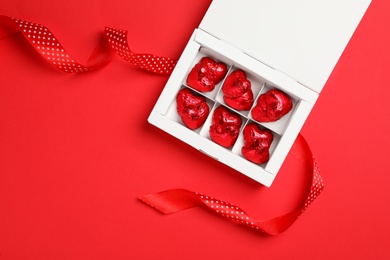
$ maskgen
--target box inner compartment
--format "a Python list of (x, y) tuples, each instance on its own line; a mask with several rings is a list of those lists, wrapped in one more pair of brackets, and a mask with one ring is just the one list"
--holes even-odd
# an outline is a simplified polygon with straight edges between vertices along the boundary
[[(282, 89), (267, 80), (227, 58), (206, 47), (201, 47), (182, 81), (180, 86), (177, 87), (177, 92), (184, 88), (188, 89), (195, 95), (199, 95), (205, 97), (210, 112), (204, 124), (199, 128), (195, 130), (188, 129), (188, 131), (192, 131), (196, 133), (201, 137), (213, 142), (210, 137), (209, 131), (212, 121), (212, 117), (216, 108), (223, 106), (231, 112), (240, 116), (242, 120), (242, 124), (240, 130), (238, 138), (231, 148), (224, 148), (238, 156), (244, 158), (241, 153), (241, 149), (244, 144), (243, 131), (246, 125), (254, 122), (261, 129), (267, 129), (271, 131), (273, 135), (273, 141), (270, 148), (270, 160), (274, 151), (287, 128), (294, 114), (294, 112), (299, 102), (299, 98), (283, 90), (283, 92), (287, 94), (293, 103), (293, 107), (289, 113), (285, 115), (280, 119), (274, 122), (265, 123), (254, 120), (251, 114), (252, 109), (257, 105), (258, 98), (269, 90), (272, 89)], [(222, 87), (227, 76), (237, 69), (243, 70), (247, 74), (247, 78), (251, 81), (251, 85), (254, 96), (254, 103), (250, 110), (246, 111), (239, 111), (232, 108), (224, 102), (223, 97)], [(227, 66), (228, 71), (224, 79), (216, 85), (214, 90), (210, 92), (200, 92), (187, 85), (186, 82), (187, 77), (191, 70), (203, 57), (208, 57), (218, 62), (223, 62)], [(176, 123), (186, 127), (182, 122), (180, 116), (178, 115), (176, 103), (176, 95), (173, 96), (165, 116)], [(264, 169), (268, 163), (265, 163), (258, 166)]]

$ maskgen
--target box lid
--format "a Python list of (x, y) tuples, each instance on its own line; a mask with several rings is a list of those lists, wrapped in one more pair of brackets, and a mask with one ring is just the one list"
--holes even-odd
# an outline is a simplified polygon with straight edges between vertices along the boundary
[(352, 35), (369, 5), (372, 0), (214, 0), (201, 23), (199, 28), (237, 47), (247, 54), (267, 65), (286, 74), (302, 84), (319, 93), (322, 89)]

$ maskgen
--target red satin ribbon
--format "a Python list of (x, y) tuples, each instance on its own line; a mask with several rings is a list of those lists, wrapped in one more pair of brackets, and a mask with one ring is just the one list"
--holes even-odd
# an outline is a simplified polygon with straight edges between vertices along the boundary
[(305, 200), (294, 210), (285, 214), (266, 221), (256, 221), (243, 210), (239, 207), (233, 204), (214, 198), (210, 196), (183, 189), (174, 189), (139, 197), (139, 199), (154, 208), (165, 214), (173, 213), (196, 206), (203, 206), (209, 210), (221, 216), (234, 222), (260, 231), (270, 235), (276, 235), (281, 233), (288, 229), (308, 207), (323, 190), (324, 184), (316, 162), (313, 158), (310, 148), (302, 135), (299, 135), (289, 153), (305, 164), (305, 173), (312, 176), (309, 190)]
[[(62, 71), (70, 73), (78, 73), (95, 70), (102, 67), (112, 60), (114, 52), (115, 53), (133, 65), (156, 74), (169, 75), (172, 71), (176, 63), (174, 60), (167, 58), (149, 54), (137, 54), (132, 52), (127, 43), (127, 31), (106, 27), (103, 36), (87, 62), (85, 66), (72, 59), (54, 35), (44, 25), (28, 22), (21, 20), (0, 15), (0, 39), (8, 36), (14, 33), (21, 32), (24, 37), (35, 49), (41, 56), (53, 66)], [(323, 180), (309, 147), (303, 136), (299, 135), (289, 153), (305, 164), (305, 173), (312, 176), (309, 190), (305, 200), (294, 210), (285, 214), (266, 221), (256, 221), (243, 210), (239, 207), (230, 203), (216, 199), (210, 196), (183, 189), (174, 189), (139, 197), (139, 199), (165, 214), (173, 213), (196, 206), (202, 206), (223, 217), (237, 223), (271, 235), (277, 235), (289, 228), (323, 190), (324, 186)]]
[(0, 39), (4, 38), (14, 33), (21, 32), (25, 38), (44, 59), (59, 70), (70, 73), (77, 73), (90, 71), (98, 69), (102, 67), (112, 60), (113, 53), (115, 53), (128, 62), (138, 67), (156, 74), (169, 75), (172, 71), (176, 63), (175, 61), (169, 58), (148, 54), (137, 54), (131, 51), (127, 42), (127, 31), (108, 27), (105, 28), (103, 36), (87, 62), (85, 66), (76, 61), (70, 56), (57, 39), (46, 26), (36, 23), (29, 22), (1, 15), (0, 16)]

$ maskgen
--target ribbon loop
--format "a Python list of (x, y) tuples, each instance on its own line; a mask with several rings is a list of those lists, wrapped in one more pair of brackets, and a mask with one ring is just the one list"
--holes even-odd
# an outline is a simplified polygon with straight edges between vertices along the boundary
[(165, 214), (173, 213), (196, 206), (202, 206), (226, 219), (233, 221), (238, 224), (263, 232), (270, 235), (276, 235), (281, 233), (288, 229), (316, 198), (323, 191), (324, 185), (323, 180), (316, 162), (313, 157), (310, 149), (306, 141), (300, 134), (296, 140), (290, 153), (305, 163), (306, 169), (306, 173), (312, 176), (309, 190), (303, 202), (295, 209), (285, 214), (266, 221), (256, 221), (243, 210), (239, 207), (231, 203), (214, 198), (210, 196), (187, 190), (179, 189), (173, 189), (162, 192), (139, 197), (139, 199), (154, 208)]

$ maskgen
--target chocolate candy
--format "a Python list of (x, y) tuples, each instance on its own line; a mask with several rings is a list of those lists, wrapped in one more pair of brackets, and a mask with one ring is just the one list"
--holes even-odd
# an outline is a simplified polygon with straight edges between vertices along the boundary
[(224, 147), (228, 148), (232, 147), (237, 139), (240, 129), (242, 122), (241, 117), (237, 114), (231, 111), (223, 106), (219, 106), (214, 112), (212, 119), (212, 124), (209, 130), (210, 138), (216, 143)]
[(244, 140), (244, 145), (241, 150), (242, 155), (248, 160), (256, 164), (263, 164), (269, 160), (269, 151), (273, 138), (271, 131), (265, 129), (261, 129), (254, 123), (250, 123), (245, 127), (243, 132)]
[(259, 122), (273, 122), (278, 120), (289, 112), (292, 108), (292, 102), (288, 96), (283, 92), (276, 89), (272, 89), (267, 92), (259, 96), (258, 102), (251, 112), (253, 119)]
[(194, 130), (198, 128), (203, 125), (209, 113), (209, 108), (207, 103), (205, 97), (193, 94), (189, 89), (184, 88), (179, 91), (176, 97), (177, 111), (182, 121), (189, 129)]
[(209, 92), (213, 91), (216, 85), (226, 76), (227, 72), (227, 66), (221, 62), (217, 62), (212, 59), (208, 57), (203, 57), (192, 69), (189, 74), (187, 78), (187, 85), (201, 92)]
[(251, 87), (251, 82), (247, 78), (246, 74), (241, 70), (236, 70), (229, 75), (226, 79), (223, 85), (222, 89), (224, 96), (224, 100), (226, 104), (235, 109), (240, 111), (244, 110), (248, 110), (252, 107), (254, 99), (253, 94)]

